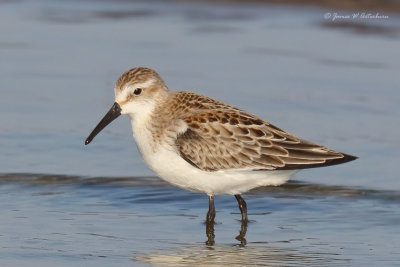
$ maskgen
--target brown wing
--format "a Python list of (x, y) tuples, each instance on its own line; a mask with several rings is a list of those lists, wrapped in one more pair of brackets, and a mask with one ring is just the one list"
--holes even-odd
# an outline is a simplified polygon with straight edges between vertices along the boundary
[(325, 147), (302, 140), (280, 129), (249, 114), (229, 106), (223, 107), (219, 104), (213, 112), (203, 112), (183, 118), (188, 126), (187, 131), (177, 137), (176, 144), (182, 157), (191, 164), (202, 170), (210, 171), (239, 169), (246, 170), (278, 170), (311, 168), (339, 164), (356, 159), (356, 157), (333, 151)]

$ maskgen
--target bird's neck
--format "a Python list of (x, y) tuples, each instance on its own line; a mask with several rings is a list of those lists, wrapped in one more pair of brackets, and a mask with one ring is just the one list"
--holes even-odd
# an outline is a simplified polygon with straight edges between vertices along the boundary
[(155, 151), (154, 143), (152, 139), (151, 128), (151, 124), (152, 114), (154, 110), (154, 106), (145, 105), (141, 112), (134, 115), (130, 115), (132, 129), (134, 138), (141, 153), (144, 159), (148, 153), (154, 153)]

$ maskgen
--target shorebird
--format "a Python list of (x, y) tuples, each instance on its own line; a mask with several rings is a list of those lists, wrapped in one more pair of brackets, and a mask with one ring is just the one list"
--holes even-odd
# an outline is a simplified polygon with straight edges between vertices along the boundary
[(287, 182), (292, 175), (302, 169), (334, 165), (352, 161), (358, 157), (334, 151), (328, 148), (301, 139), (245, 111), (210, 98), (189, 92), (171, 92), (157, 72), (149, 68), (139, 67), (125, 72), (117, 81), (115, 87), (115, 103), (87, 138), (85, 144), (89, 144), (98, 133), (121, 114), (125, 114), (130, 117), (133, 135), (144, 161), (159, 177), (176, 186), (188, 190), (207, 194), (209, 199), (209, 208), (206, 218), (206, 223), (214, 223), (215, 214), (214, 195), (229, 194), (236, 197), (243, 221), (247, 223), (247, 205), (241, 194), (259, 186), (277, 186)]

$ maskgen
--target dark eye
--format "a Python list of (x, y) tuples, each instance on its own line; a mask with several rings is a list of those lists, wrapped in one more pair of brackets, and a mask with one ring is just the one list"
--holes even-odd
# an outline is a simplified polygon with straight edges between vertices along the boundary
[(140, 95), (142, 91), (142, 89), (140, 88), (138, 88), (134, 90), (134, 94), (136, 95)]

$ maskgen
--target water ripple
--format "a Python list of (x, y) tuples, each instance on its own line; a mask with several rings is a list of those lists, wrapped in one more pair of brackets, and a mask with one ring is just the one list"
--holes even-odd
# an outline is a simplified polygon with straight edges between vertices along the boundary
[[(11, 173), (7, 174), (0, 174), (0, 184), (19, 184), (27, 186), (63, 186), (67, 185), (83, 187), (114, 187), (119, 188), (142, 187), (146, 188), (132, 195), (125, 195), (120, 197), (120, 199), (128, 199), (133, 202), (148, 203), (158, 203), (166, 201), (170, 201), (185, 200), (189, 201), (197, 198), (198, 194), (194, 194), (186, 191), (181, 190), (177, 193), (176, 188), (156, 177), (87, 177), (63, 175), (40, 174), (24, 173)], [(314, 184), (293, 180), (281, 186), (273, 187), (259, 187), (247, 193), (247, 195), (254, 196), (263, 195), (267, 194), (276, 198), (303, 199), (311, 199), (331, 196), (354, 199), (369, 199), (382, 200), (392, 202), (400, 202), (400, 191), (378, 190), (355, 187)], [(63, 194), (58, 191), (53, 192), (47, 192), (35, 193), (35, 195), (42, 195)]]

